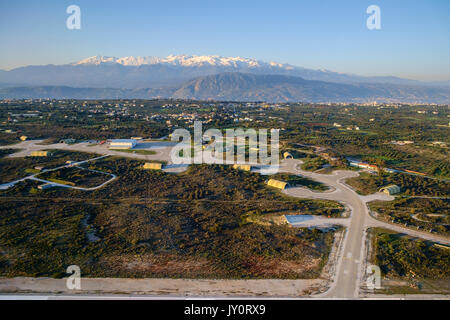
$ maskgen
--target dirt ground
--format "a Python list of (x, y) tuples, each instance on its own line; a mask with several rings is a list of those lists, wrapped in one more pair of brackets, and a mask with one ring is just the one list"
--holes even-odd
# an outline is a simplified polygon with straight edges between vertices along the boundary
[(288, 297), (303, 296), (313, 288), (320, 286), (324, 280), (315, 279), (311, 280), (202, 280), (176, 279), (129, 279), (107, 278), (81, 278), (81, 290), (69, 290), (66, 286), (66, 279), (35, 278), (14, 278), (10, 279), (2, 278), (0, 281), (0, 292), (5, 294), (20, 293), (77, 294), (129, 294), (156, 295), (226, 297), (229, 296), (284, 296)]

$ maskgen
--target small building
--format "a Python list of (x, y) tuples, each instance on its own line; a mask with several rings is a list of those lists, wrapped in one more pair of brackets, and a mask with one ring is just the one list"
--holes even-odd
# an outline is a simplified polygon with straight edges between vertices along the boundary
[(29, 138), (26, 136), (21, 136), (20, 139), (21, 141), (25, 141)]
[(384, 194), (392, 195), (400, 193), (401, 190), (399, 186), (395, 185), (390, 185), (385, 187), (384, 187), (379, 190), (379, 192), (386, 193)]
[(360, 168), (367, 169), (373, 171), (379, 171), (379, 167), (378, 166), (365, 163), (360, 162), (350, 161), (350, 166), (358, 167)]
[(48, 151), (34, 151), (31, 153), (31, 157), (47, 157), (51, 155), (52, 154)]
[(40, 190), (44, 190), (54, 187), (54, 185), (50, 183), (46, 183), (46, 184), (39, 185), (38, 188)]
[(288, 183), (286, 182), (281, 181), (273, 179), (269, 179), (267, 182), (267, 185), (283, 190), (288, 186)]
[(115, 139), (110, 141), (110, 149), (131, 149), (135, 147), (137, 142), (133, 139)]
[(44, 170), (44, 167), (42, 166), (35, 166), (34, 169), (38, 171), (40, 171)]
[(293, 155), (292, 154), (288, 152), (284, 152), (283, 156), (285, 160), (286, 159), (293, 159)]
[(251, 171), (252, 167), (251, 165), (238, 164), (234, 164), (233, 166), (233, 170), (234, 169), (245, 171)]
[(68, 138), (70, 139), (65, 139), (60, 142), (66, 144), (68, 145), (75, 144), (76, 140), (74, 139)]
[(162, 164), (160, 163), (145, 163), (143, 167), (144, 169), (155, 170), (161, 170), (162, 168)]

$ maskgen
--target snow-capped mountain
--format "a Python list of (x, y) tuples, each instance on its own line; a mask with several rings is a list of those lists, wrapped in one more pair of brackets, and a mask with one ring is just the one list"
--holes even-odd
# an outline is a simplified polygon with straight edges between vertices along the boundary
[(119, 58), (115, 57), (99, 56), (95, 56), (73, 63), (73, 65), (89, 65), (112, 64), (119, 64), (125, 66), (136, 66), (161, 64), (177, 66), (192, 67), (217, 66), (241, 68), (255, 68), (268, 66), (282, 68), (288, 70), (294, 69), (292, 65), (269, 62), (268, 63), (254, 59), (238, 57), (223, 57), (215, 55), (197, 56), (199, 55), (170, 55), (164, 58), (162, 58), (153, 56), (137, 57), (132, 56)]
[(185, 82), (196, 78), (223, 73), (238, 72), (259, 75), (280, 75), (300, 77), (306, 80), (316, 80), (329, 82), (350, 84), (361, 83), (371, 83), (413, 85), (429, 85), (423, 82), (393, 77), (369, 77), (335, 72), (327, 70), (315, 70), (274, 62), (266, 62), (250, 58), (234, 57), (223, 57), (215, 55), (170, 55), (162, 58), (153, 56), (121, 57), (99, 56), (90, 57), (70, 64), (60, 65), (27, 66), (7, 71), (0, 71), (0, 85), (14, 84), (18, 86), (62, 86), (100, 88), (122, 88), (126, 89), (147, 88), (161, 88), (177, 86)]

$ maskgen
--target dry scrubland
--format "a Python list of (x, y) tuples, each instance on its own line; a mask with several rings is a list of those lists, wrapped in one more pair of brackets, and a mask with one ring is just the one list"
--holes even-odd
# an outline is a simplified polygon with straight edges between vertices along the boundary
[(8, 277), (25, 276), (40, 276), (61, 277), (68, 265), (79, 264), (85, 277), (128, 277), (219, 278), (317, 278), (326, 262), (333, 239), (333, 232), (295, 229), (285, 225), (262, 225), (249, 222), (255, 217), (285, 213), (339, 215), (343, 208), (333, 201), (301, 200), (282, 195), (279, 191), (265, 187), (263, 176), (222, 166), (192, 166), (186, 173), (175, 175), (157, 171), (146, 171), (141, 168), (143, 162), (119, 158), (108, 158), (85, 164), (88, 168), (119, 174), (119, 179), (101, 189), (90, 192), (61, 189), (37, 191), (33, 181), (26, 181), (7, 191), (2, 191), (0, 195), (0, 275)]
[(450, 248), (436, 245), (430, 242), (418, 239), (414, 239), (410, 237), (383, 229), (376, 228), (371, 230), (371, 248), (372, 253), (370, 259), (372, 263), (380, 267), (382, 274), (382, 289), (376, 291), (377, 293), (400, 294), (420, 294), (439, 293), (450, 294)]

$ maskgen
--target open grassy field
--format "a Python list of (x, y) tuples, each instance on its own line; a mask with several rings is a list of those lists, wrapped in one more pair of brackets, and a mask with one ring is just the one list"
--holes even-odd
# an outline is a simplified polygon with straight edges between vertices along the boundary
[(109, 150), (120, 152), (130, 153), (134, 154), (149, 155), (155, 155), (156, 153), (156, 152), (152, 150), (134, 149), (111, 149)]
[(415, 176), (402, 173), (382, 174), (370, 174), (365, 172), (361, 172), (359, 177), (351, 178), (346, 180), (346, 183), (353, 187), (358, 193), (365, 195), (374, 193), (379, 191), (380, 188), (391, 184), (397, 184), (401, 189), (401, 195), (417, 196), (421, 195), (428, 196), (439, 196), (446, 197), (450, 192), (450, 183), (446, 181), (432, 179), (420, 176)]
[(95, 157), (96, 155), (80, 152), (75, 152), (59, 150), (52, 150), (52, 155), (48, 157), (37, 157), (15, 158), (5, 158), (6, 155), (17, 152), (17, 150), (8, 150), (0, 150), (0, 183), (5, 183), (28, 176), (31, 172), (36, 173), (32, 170), (37, 166), (48, 168), (53, 168), (64, 165), (68, 161), (80, 161)]
[(111, 176), (97, 172), (90, 171), (75, 167), (66, 167), (55, 171), (51, 171), (47, 172), (37, 175), (37, 178), (41, 179), (74, 186), (86, 188), (89, 188), (97, 186), (111, 179)]
[(50, 276), (59, 277), (69, 264), (80, 264), (83, 275), (89, 277), (131, 277), (216, 278), (316, 278), (326, 262), (333, 239), (333, 232), (293, 228), (286, 225), (252, 223), (246, 218), (250, 215), (268, 215), (276, 213), (293, 212), (300, 214), (327, 214), (344, 210), (340, 204), (330, 201), (303, 200), (287, 197), (278, 191), (267, 188), (262, 177), (258, 174), (234, 170), (228, 166), (193, 166), (185, 173), (177, 175), (139, 169), (143, 162), (120, 158), (107, 158), (88, 164), (93, 169), (118, 173), (120, 178), (104, 188), (90, 192), (61, 189), (34, 192), (33, 181), (26, 182), (10, 190), (3, 192), (0, 198), (0, 275), (9, 277), (16, 276)]
[(450, 200), (448, 199), (405, 198), (400, 198), (393, 201), (376, 201), (369, 203), (369, 207), (372, 211), (376, 212), (381, 219), (401, 224), (415, 227), (427, 231), (432, 230), (435, 232), (449, 236), (450, 234)]
[(375, 228), (371, 230), (372, 250), (371, 263), (380, 267), (382, 274), (382, 289), (376, 291), (379, 293), (388, 293), (392, 294), (401, 293), (450, 293), (450, 248), (446, 248), (438, 246), (430, 242), (414, 239), (407, 236), (395, 233), (382, 229)]

